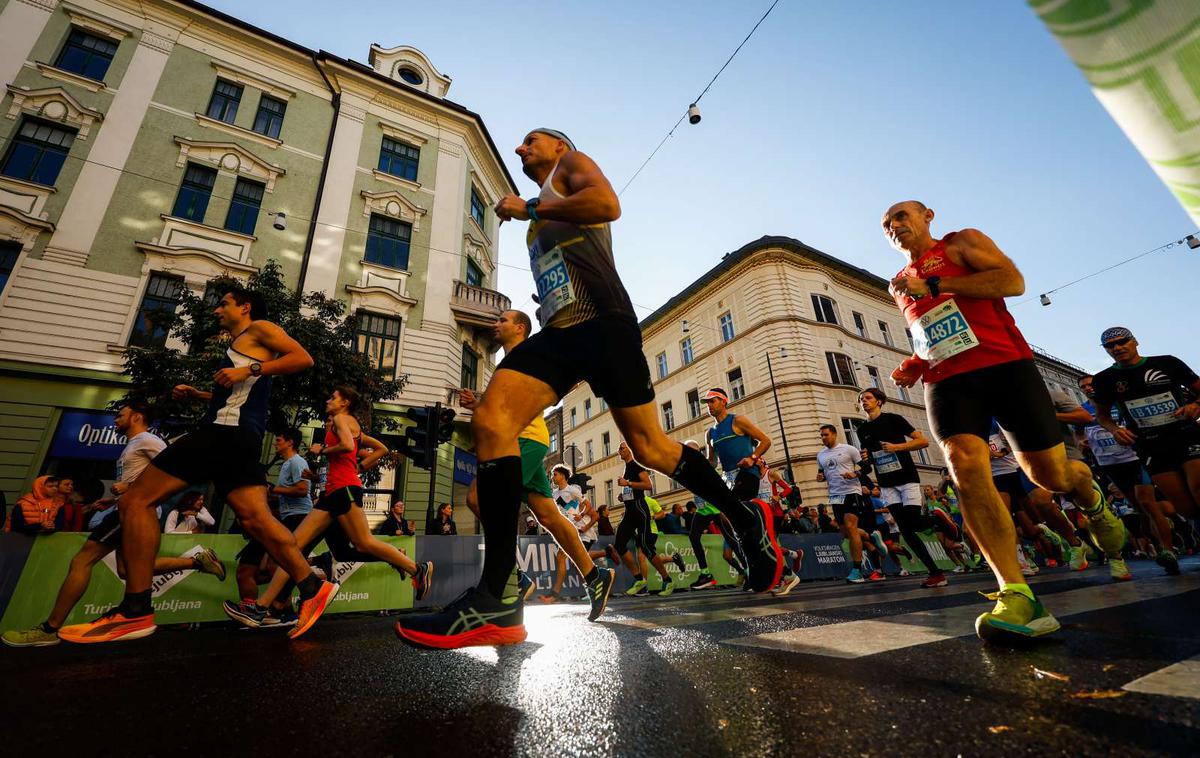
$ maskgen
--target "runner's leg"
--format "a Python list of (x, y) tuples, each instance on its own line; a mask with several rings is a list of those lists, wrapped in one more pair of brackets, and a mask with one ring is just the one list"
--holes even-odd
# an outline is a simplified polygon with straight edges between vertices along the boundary
[(994, 484), (989, 463), (990, 450), (986, 441), (972, 434), (955, 434), (941, 441), (942, 450), (959, 491), (959, 508), (970, 531), (1002, 587), (1005, 583), (1025, 584), (1013, 548), (1017, 538), (1011, 516)]
[(52, 610), (45, 623), (56, 630), (61, 627), (72, 610), (86, 591), (90, 583), (93, 567), (115, 548), (94, 540), (87, 540), (71, 560), (66, 578), (61, 585)]

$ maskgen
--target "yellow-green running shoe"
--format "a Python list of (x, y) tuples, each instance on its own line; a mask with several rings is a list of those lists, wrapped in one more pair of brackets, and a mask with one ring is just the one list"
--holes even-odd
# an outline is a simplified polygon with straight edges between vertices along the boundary
[(1055, 632), (1060, 628), (1060, 624), (1044, 607), (1037, 599), (1032, 600), (1023, 594), (1012, 590), (1002, 590), (995, 593), (988, 594), (980, 593), (990, 600), (995, 600), (996, 604), (992, 611), (980, 615), (976, 621), (976, 632), (980, 639), (986, 641), (996, 641), (1014, 637), (1039, 637)]
[(56, 633), (46, 632), (40, 625), (27, 630), (12, 630), (0, 635), (0, 640), (6, 645), (12, 647), (24, 647), (51, 646), (59, 644), (61, 640)]
[(675, 586), (673, 582), (665, 582), (662, 587), (657, 594), (660, 597), (666, 597), (671, 595), (675, 590)]
[(1115, 581), (1131, 581), (1133, 577), (1125, 561), (1119, 558), (1109, 558), (1110, 576)]
[(641, 594), (646, 594), (647, 583), (644, 579), (636, 581), (625, 591), (625, 595), (629, 596), (633, 596)]
[(1089, 528), (1097, 543), (1109, 559), (1120, 556), (1128, 537), (1124, 524), (1118, 516), (1107, 506), (1107, 502), (1097, 484), (1093, 481), (1092, 488), (1099, 498), (1098, 504), (1090, 509), (1084, 509), (1083, 513), (1088, 517)]

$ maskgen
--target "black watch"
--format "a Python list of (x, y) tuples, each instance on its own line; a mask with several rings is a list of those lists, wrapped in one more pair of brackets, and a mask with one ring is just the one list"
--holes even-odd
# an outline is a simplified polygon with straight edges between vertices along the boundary
[(261, 376), (262, 370), (262, 364), (258, 362), (252, 362), (249, 366), (250, 375), (256, 377)]
[(940, 296), (940, 284), (941, 276), (933, 276), (925, 280), (931, 296), (936, 297)]
[(540, 218), (537, 213), (536, 209), (540, 203), (540, 197), (535, 197), (526, 201), (526, 209), (530, 219), (534, 221), (540, 221)]

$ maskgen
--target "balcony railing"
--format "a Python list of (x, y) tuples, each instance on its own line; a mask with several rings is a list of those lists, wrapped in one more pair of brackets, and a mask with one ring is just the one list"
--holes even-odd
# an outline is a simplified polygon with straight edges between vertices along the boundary
[(499, 313), (512, 307), (508, 297), (497, 291), (456, 280), (454, 286), (451, 302), (452, 309), (460, 322), (475, 326), (491, 326)]

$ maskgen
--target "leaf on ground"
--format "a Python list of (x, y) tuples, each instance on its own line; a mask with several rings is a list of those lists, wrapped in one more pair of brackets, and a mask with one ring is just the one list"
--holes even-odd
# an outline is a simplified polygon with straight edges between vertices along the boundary
[(1070, 697), (1074, 699), (1107, 699), (1118, 698), (1126, 696), (1128, 692), (1121, 690), (1096, 690), (1092, 691), (1081, 691), (1070, 694)]
[(1116, 668), (1116, 664), (1108, 663), (1110, 664), (1105, 664), (1102, 668), (1102, 672), (1107, 672), (1112, 670)]
[(1011, 731), (1013, 727), (1006, 725), (996, 725), (994, 726), (989, 726), (988, 731), (993, 734), (997, 734), (1009, 731)]
[(717, 725), (719, 730), (723, 730), (727, 727), (729, 723), (727, 719), (718, 719)]
[(1047, 670), (1040, 669), (1036, 667), (1031, 667), (1035, 678), (1040, 679), (1052, 679), (1057, 681), (1066, 682), (1070, 682), (1070, 676)]

